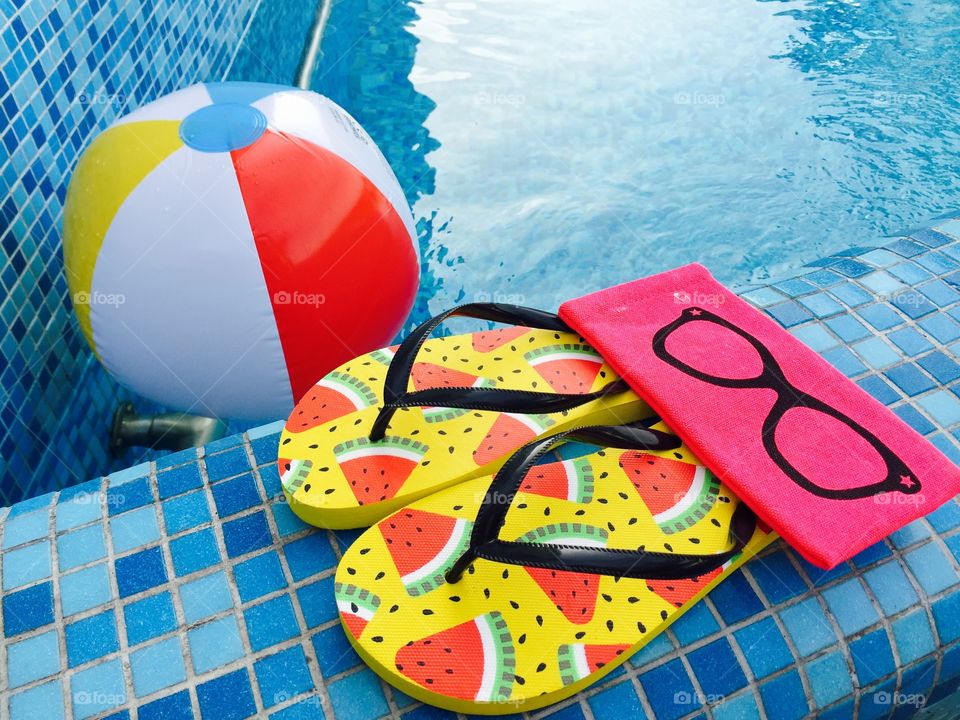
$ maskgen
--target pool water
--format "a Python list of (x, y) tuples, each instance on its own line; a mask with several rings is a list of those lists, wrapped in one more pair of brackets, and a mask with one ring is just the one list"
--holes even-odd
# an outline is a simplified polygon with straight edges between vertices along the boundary
[(758, 2), (754, 0), (646, 0), (642, 4), (603, 0), (452, 1), (339, 0), (333, 8), (312, 87), (344, 105), (368, 129), (398, 173), (419, 224), (424, 262), (422, 292), (412, 322), (457, 302), (494, 299), (552, 308), (568, 297), (690, 261), (703, 261), (722, 281), (733, 283), (762, 279), (850, 246), (878, 244), (885, 235), (918, 225), (958, 205), (960, 140), (955, 120), (960, 109), (960, 4), (953, 2)]

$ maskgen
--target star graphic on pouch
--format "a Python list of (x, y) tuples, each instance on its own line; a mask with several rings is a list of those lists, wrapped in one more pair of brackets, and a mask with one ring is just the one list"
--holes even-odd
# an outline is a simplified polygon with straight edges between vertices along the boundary
[(910, 475), (901, 475), (899, 484), (907, 488), (912, 488), (915, 484), (915, 482)]
[(695, 308), (690, 310), (690, 315), (694, 316), (698, 316), (703, 312), (699, 309)]

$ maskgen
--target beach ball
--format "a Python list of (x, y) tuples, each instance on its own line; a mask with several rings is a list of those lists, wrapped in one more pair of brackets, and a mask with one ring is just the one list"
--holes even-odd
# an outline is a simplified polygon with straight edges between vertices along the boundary
[(419, 276), (416, 234), (410, 211), (395, 175), (369, 136), (347, 112), (322, 95), (285, 86), (247, 83), (204, 83), (167, 95), (124, 116), (94, 139), (82, 155), (70, 181), (64, 209), (64, 261), (71, 296), (82, 333), (108, 372), (126, 387), (168, 408), (224, 418), (271, 419), (287, 416), (296, 402), (321, 376), (351, 358), (391, 343), (414, 302)]

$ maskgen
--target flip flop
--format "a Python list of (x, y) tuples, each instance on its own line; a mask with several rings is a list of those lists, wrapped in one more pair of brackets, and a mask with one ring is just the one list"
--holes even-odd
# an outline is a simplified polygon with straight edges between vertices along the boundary
[[(406, 694), (430, 704), (461, 713), (502, 714), (534, 710), (577, 693), (612, 671), (734, 570), (776, 538), (661, 424), (647, 430), (639, 425), (574, 429), (534, 441), (518, 450), (494, 476), (474, 479), (421, 499), (365, 531), (343, 555), (334, 580), (339, 616), (353, 648), (376, 673)], [(536, 464), (548, 450), (569, 439), (607, 446), (573, 460)]]
[[(581, 338), (554, 314), (512, 305), (474, 303), (445, 312), (419, 326), (399, 345), (358, 357), (331, 372), (300, 400), (280, 437), (279, 468), (282, 487), (293, 511), (307, 523), (330, 529), (365, 527), (425, 495), (471, 478), (492, 473), (521, 445), (542, 435), (576, 425), (600, 423), (621, 425), (653, 413)], [(431, 332), (450, 316), (462, 316), (515, 325), (505, 329), (428, 339)]]

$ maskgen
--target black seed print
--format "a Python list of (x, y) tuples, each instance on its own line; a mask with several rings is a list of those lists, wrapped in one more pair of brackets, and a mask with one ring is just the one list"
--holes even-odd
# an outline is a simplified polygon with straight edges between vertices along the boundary
[(380, 643), (384, 641), (382, 636), (374, 636), (370, 638), (372, 639), (371, 640), (376, 643)]
[(576, 639), (582, 639), (587, 634), (583, 631), (579, 631), (581, 632), (576, 633), (575, 636)]
[(375, 580), (379, 580), (383, 578), (385, 576), (385, 572), (383, 571), (379, 571), (375, 577)]
[(524, 632), (518, 639), (518, 643), (520, 644), (524, 644), (526, 640), (526, 635)]
[(388, 612), (390, 613), (394, 613), (399, 610), (399, 605), (395, 604), (389, 608)]
[(717, 527), (719, 527), (722, 525), (721, 524), (716, 518), (712, 518), (710, 523)]
[(646, 633), (646, 629), (645, 625), (641, 622), (637, 621), (637, 626), (638, 630), (642, 633)]
[(450, 596), (448, 599), (451, 601), (456, 602), (460, 602), (461, 598), (459, 596), (453, 595), (455, 596)]
[(357, 570), (351, 567), (348, 567), (347, 570), (348, 574), (352, 575), (356, 575)]
[(426, 608), (422, 610), (422, 614), (426, 616), (434, 615), (434, 611), (428, 608)]
[(606, 623), (606, 628), (607, 626), (608, 631), (612, 632), (614, 629), (614, 625), (613, 621), (608, 619)]
[(666, 620), (668, 617), (668, 613), (666, 610), (662, 610), (660, 614), (662, 620)]
[(545, 663), (541, 662), (542, 663), (539, 663), (536, 669), (536, 672), (540, 672), (544, 671), (547, 667)]
[(543, 619), (541, 615), (536, 615), (535, 620), (537, 622), (538, 626), (542, 627), (543, 623)]

